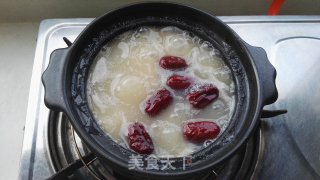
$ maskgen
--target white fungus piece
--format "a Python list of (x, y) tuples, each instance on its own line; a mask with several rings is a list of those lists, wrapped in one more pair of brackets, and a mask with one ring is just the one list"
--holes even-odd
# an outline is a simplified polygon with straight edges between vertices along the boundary
[(156, 150), (160, 156), (171, 155), (175, 156), (180, 155), (188, 155), (186, 154), (192, 152), (193, 149), (192, 144), (190, 148), (190, 144), (185, 142), (181, 129), (181, 127), (168, 121), (157, 121), (152, 124), (151, 129), (151, 134), (153, 138), (153, 141), (156, 147)]
[[(120, 111), (115, 111), (115, 109), (111, 107), (108, 111), (108, 113), (104, 113), (99, 115), (100, 117), (104, 119), (100, 119), (101, 125), (103, 129), (104, 130), (108, 132), (108, 133), (114, 140), (119, 141), (121, 140), (120, 131), (121, 128), (124, 121), (124, 116), (122, 112)], [(114, 111), (113, 112), (113, 113), (110, 112)]]
[(126, 104), (133, 105), (137, 106), (147, 95), (144, 85), (144, 83), (139, 76), (128, 75), (124, 75), (117, 78), (113, 80), (111, 87), (114, 95), (116, 97), (122, 102)]
[(184, 56), (190, 51), (193, 46), (193, 45), (190, 38), (185, 31), (183, 31), (175, 27), (167, 27), (160, 30), (163, 38), (164, 46), (166, 53), (177, 56)]

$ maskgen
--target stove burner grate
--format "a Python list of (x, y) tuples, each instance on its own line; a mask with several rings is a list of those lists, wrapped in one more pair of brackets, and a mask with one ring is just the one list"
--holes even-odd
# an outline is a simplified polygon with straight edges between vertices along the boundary
[[(49, 139), (50, 153), (57, 173), (48, 178), (53, 180), (60, 179), (77, 179), (100, 180), (108, 179), (109, 180), (125, 180), (127, 179), (112, 171), (112, 169), (99, 162), (99, 158), (95, 157), (77, 135), (69, 122), (68, 118), (63, 113), (51, 111), (49, 117)], [(248, 140), (247, 144), (224, 164), (214, 169), (203, 177), (202, 180), (211, 180), (213, 179), (218, 180), (241, 179), (250, 179), (253, 173), (257, 167), (257, 163), (260, 156), (262, 156), (261, 150), (263, 145), (261, 130), (258, 129), (254, 136)]]

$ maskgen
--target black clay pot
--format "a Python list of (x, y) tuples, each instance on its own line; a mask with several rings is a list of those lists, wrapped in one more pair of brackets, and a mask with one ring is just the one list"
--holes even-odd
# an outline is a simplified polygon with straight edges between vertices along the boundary
[[(277, 92), (275, 84), (276, 71), (268, 60), (265, 51), (261, 48), (251, 46), (246, 43), (233, 31), (225, 24), (215, 17), (196, 9), (182, 5), (167, 3), (142, 3), (128, 6), (111, 12), (95, 20), (87, 26), (70, 47), (56, 50), (52, 53), (50, 63), (42, 78), (45, 89), (45, 103), (50, 109), (62, 111), (68, 116), (77, 133), (94, 154), (103, 162), (124, 176), (135, 179), (196, 179), (227, 159), (243, 145), (257, 127), (263, 106), (274, 102), (277, 98)], [(209, 42), (217, 48), (224, 58), (225, 62), (231, 69), (236, 87), (236, 107), (229, 126), (215, 142), (202, 150), (192, 154), (192, 163), (183, 169), (183, 158), (172, 158), (175, 170), (128, 170), (128, 161), (130, 156), (135, 153), (118, 145), (99, 128), (88, 106), (86, 98), (86, 84), (88, 72), (95, 56), (103, 45), (116, 36), (126, 31), (140, 27), (141, 26), (175, 26), (192, 33)]]

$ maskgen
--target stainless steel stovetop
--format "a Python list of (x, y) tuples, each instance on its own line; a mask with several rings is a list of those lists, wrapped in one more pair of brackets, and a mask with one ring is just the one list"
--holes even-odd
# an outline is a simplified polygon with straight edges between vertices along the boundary
[[(276, 16), (272, 17), (260, 16), (248, 16), (244, 17), (219, 17), (233, 29), (247, 42), (252, 45), (263, 47), (266, 51), (271, 62), (275, 67), (278, 73), (277, 80), (277, 85), (279, 93), (279, 100), (274, 104), (265, 108), (269, 109), (287, 109), (289, 113), (274, 118), (262, 119), (261, 132), (260, 152), (252, 179), (266, 180), (287, 179), (320, 179), (320, 85), (317, 74), (320, 70), (320, 16)], [(23, 146), (21, 158), (19, 179), (46, 179), (56, 172), (49, 149), (49, 142), (48, 121), (50, 112), (44, 104), (44, 91), (41, 81), (41, 75), (48, 64), (51, 52), (56, 49), (66, 47), (62, 38), (67, 37), (72, 42), (83, 29), (93, 19), (53, 19), (44, 21), (40, 24), (32, 76), (25, 130)]]

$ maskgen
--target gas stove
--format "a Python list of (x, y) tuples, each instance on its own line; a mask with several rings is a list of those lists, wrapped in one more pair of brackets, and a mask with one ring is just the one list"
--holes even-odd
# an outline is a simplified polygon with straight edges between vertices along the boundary
[[(279, 97), (277, 102), (266, 107), (266, 109), (288, 109), (287, 114), (271, 118), (262, 119), (259, 128), (245, 146), (241, 149), (225, 164), (212, 170), (209, 174), (205, 175), (203, 179), (257, 179), (261, 180), (278, 179), (320, 179), (320, 134), (318, 130), (320, 126), (320, 106), (318, 102), (320, 98), (320, 85), (317, 80), (317, 74), (320, 70), (320, 51), (316, 49), (320, 46), (320, 16), (276, 16), (272, 17), (260, 16), (246, 17), (219, 17), (243, 38), (247, 43), (264, 48), (270, 61), (277, 70), (277, 85), (279, 93)], [(46, 179), (50, 177), (58, 179), (57, 172), (68, 166), (83, 167), (71, 173), (70, 179), (108, 179), (112, 180), (123, 179), (121, 175), (113, 173), (112, 169), (102, 166), (97, 159), (91, 157), (91, 153), (81, 141), (70, 125), (67, 118), (63, 113), (51, 111), (44, 105), (44, 91), (41, 81), (41, 76), (48, 64), (51, 54), (55, 49), (67, 47), (63, 40), (64, 36), (72, 42), (92, 19), (52, 19), (43, 21), (40, 25), (31, 83), (24, 138), (20, 167), (19, 179)]]

